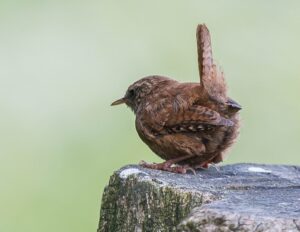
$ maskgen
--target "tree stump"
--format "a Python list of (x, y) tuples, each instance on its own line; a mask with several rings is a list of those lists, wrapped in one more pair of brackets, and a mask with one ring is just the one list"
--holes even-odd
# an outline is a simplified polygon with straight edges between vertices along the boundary
[(211, 167), (206, 170), (197, 171), (196, 175), (191, 173), (183, 175), (143, 168), (135, 165), (126, 166), (115, 172), (111, 177), (108, 185), (105, 189), (103, 194), (98, 232), (131, 231), (184, 231), (188, 232), (205, 231), (300, 231), (300, 167), (296, 166), (278, 165), (236, 164), (223, 166), (217, 168)]

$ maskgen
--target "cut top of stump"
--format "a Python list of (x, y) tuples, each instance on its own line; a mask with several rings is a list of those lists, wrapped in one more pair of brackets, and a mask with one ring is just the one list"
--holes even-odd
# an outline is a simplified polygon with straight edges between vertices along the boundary
[(98, 231), (284, 231), (300, 231), (300, 167), (296, 166), (278, 165), (237, 164), (222, 166), (217, 169), (212, 167), (206, 170), (197, 171), (196, 175), (192, 174), (177, 174), (144, 168), (134, 165), (125, 166), (119, 170), (111, 177), (110, 182), (103, 193), (100, 221)]

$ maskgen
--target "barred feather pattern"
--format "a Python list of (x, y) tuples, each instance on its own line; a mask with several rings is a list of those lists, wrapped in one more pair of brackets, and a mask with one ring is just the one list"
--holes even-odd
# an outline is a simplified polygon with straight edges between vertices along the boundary
[(198, 61), (199, 70), (200, 78), (200, 82), (203, 89), (207, 94), (210, 98), (220, 102), (225, 102), (227, 97), (227, 87), (225, 81), (224, 74), (216, 64), (214, 64), (213, 60), (211, 42), (210, 34), (205, 24), (201, 24), (197, 26), (197, 31), (196, 35), (197, 39)]

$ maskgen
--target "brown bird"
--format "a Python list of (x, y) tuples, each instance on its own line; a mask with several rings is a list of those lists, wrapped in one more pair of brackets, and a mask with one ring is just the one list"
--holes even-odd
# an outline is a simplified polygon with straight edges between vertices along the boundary
[(223, 161), (225, 152), (234, 142), (238, 135), (239, 125), (239, 120), (238, 111), (242, 108), (239, 104), (227, 96), (227, 89), (223, 73), (213, 62), (210, 35), (206, 26), (203, 24), (197, 26), (197, 34), (198, 62), (200, 77), (200, 83), (181, 83), (166, 77), (154, 75), (143, 78), (130, 85), (124, 97), (112, 103), (112, 105), (116, 105), (124, 103), (132, 109), (136, 116), (136, 129), (140, 137), (149, 147), (153, 152), (166, 161), (158, 164), (150, 164), (142, 161), (141, 165), (148, 168), (163, 170), (173, 172), (181, 173), (198, 168), (207, 168), (209, 164), (218, 163)]

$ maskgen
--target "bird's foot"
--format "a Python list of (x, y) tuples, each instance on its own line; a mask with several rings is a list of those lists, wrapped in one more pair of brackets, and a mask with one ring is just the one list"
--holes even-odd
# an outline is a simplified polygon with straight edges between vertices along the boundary
[(168, 171), (170, 172), (184, 174), (188, 172), (186, 171), (190, 171), (194, 174), (196, 174), (195, 169), (187, 165), (182, 166), (178, 165), (173, 165), (173, 162), (166, 161), (162, 163), (148, 163), (144, 161), (141, 161), (139, 164), (143, 167), (157, 170)]
[(187, 171), (191, 171), (195, 176), (196, 174), (196, 172), (194, 168), (188, 165), (183, 165), (185, 166), (180, 166), (185, 170), (185, 174)]
[(166, 170), (171, 167), (172, 163), (171, 163), (167, 161), (166, 161), (162, 163), (148, 163), (142, 160), (143, 161), (140, 161), (139, 165), (141, 165), (143, 167), (152, 169), (161, 170)]
[(210, 162), (205, 162), (205, 163), (198, 165), (194, 166), (194, 169), (204, 169), (204, 170), (209, 168), (210, 167), (214, 167), (219, 173), (220, 171), (220, 170), (217, 164)]
[(204, 170), (209, 168), (210, 163), (208, 162), (207, 162), (197, 165), (194, 166), (195, 169), (204, 169)]
[(210, 165), (208, 165), (216, 169), (217, 172), (220, 172), (220, 168), (217, 164), (213, 163), (210, 163)]

